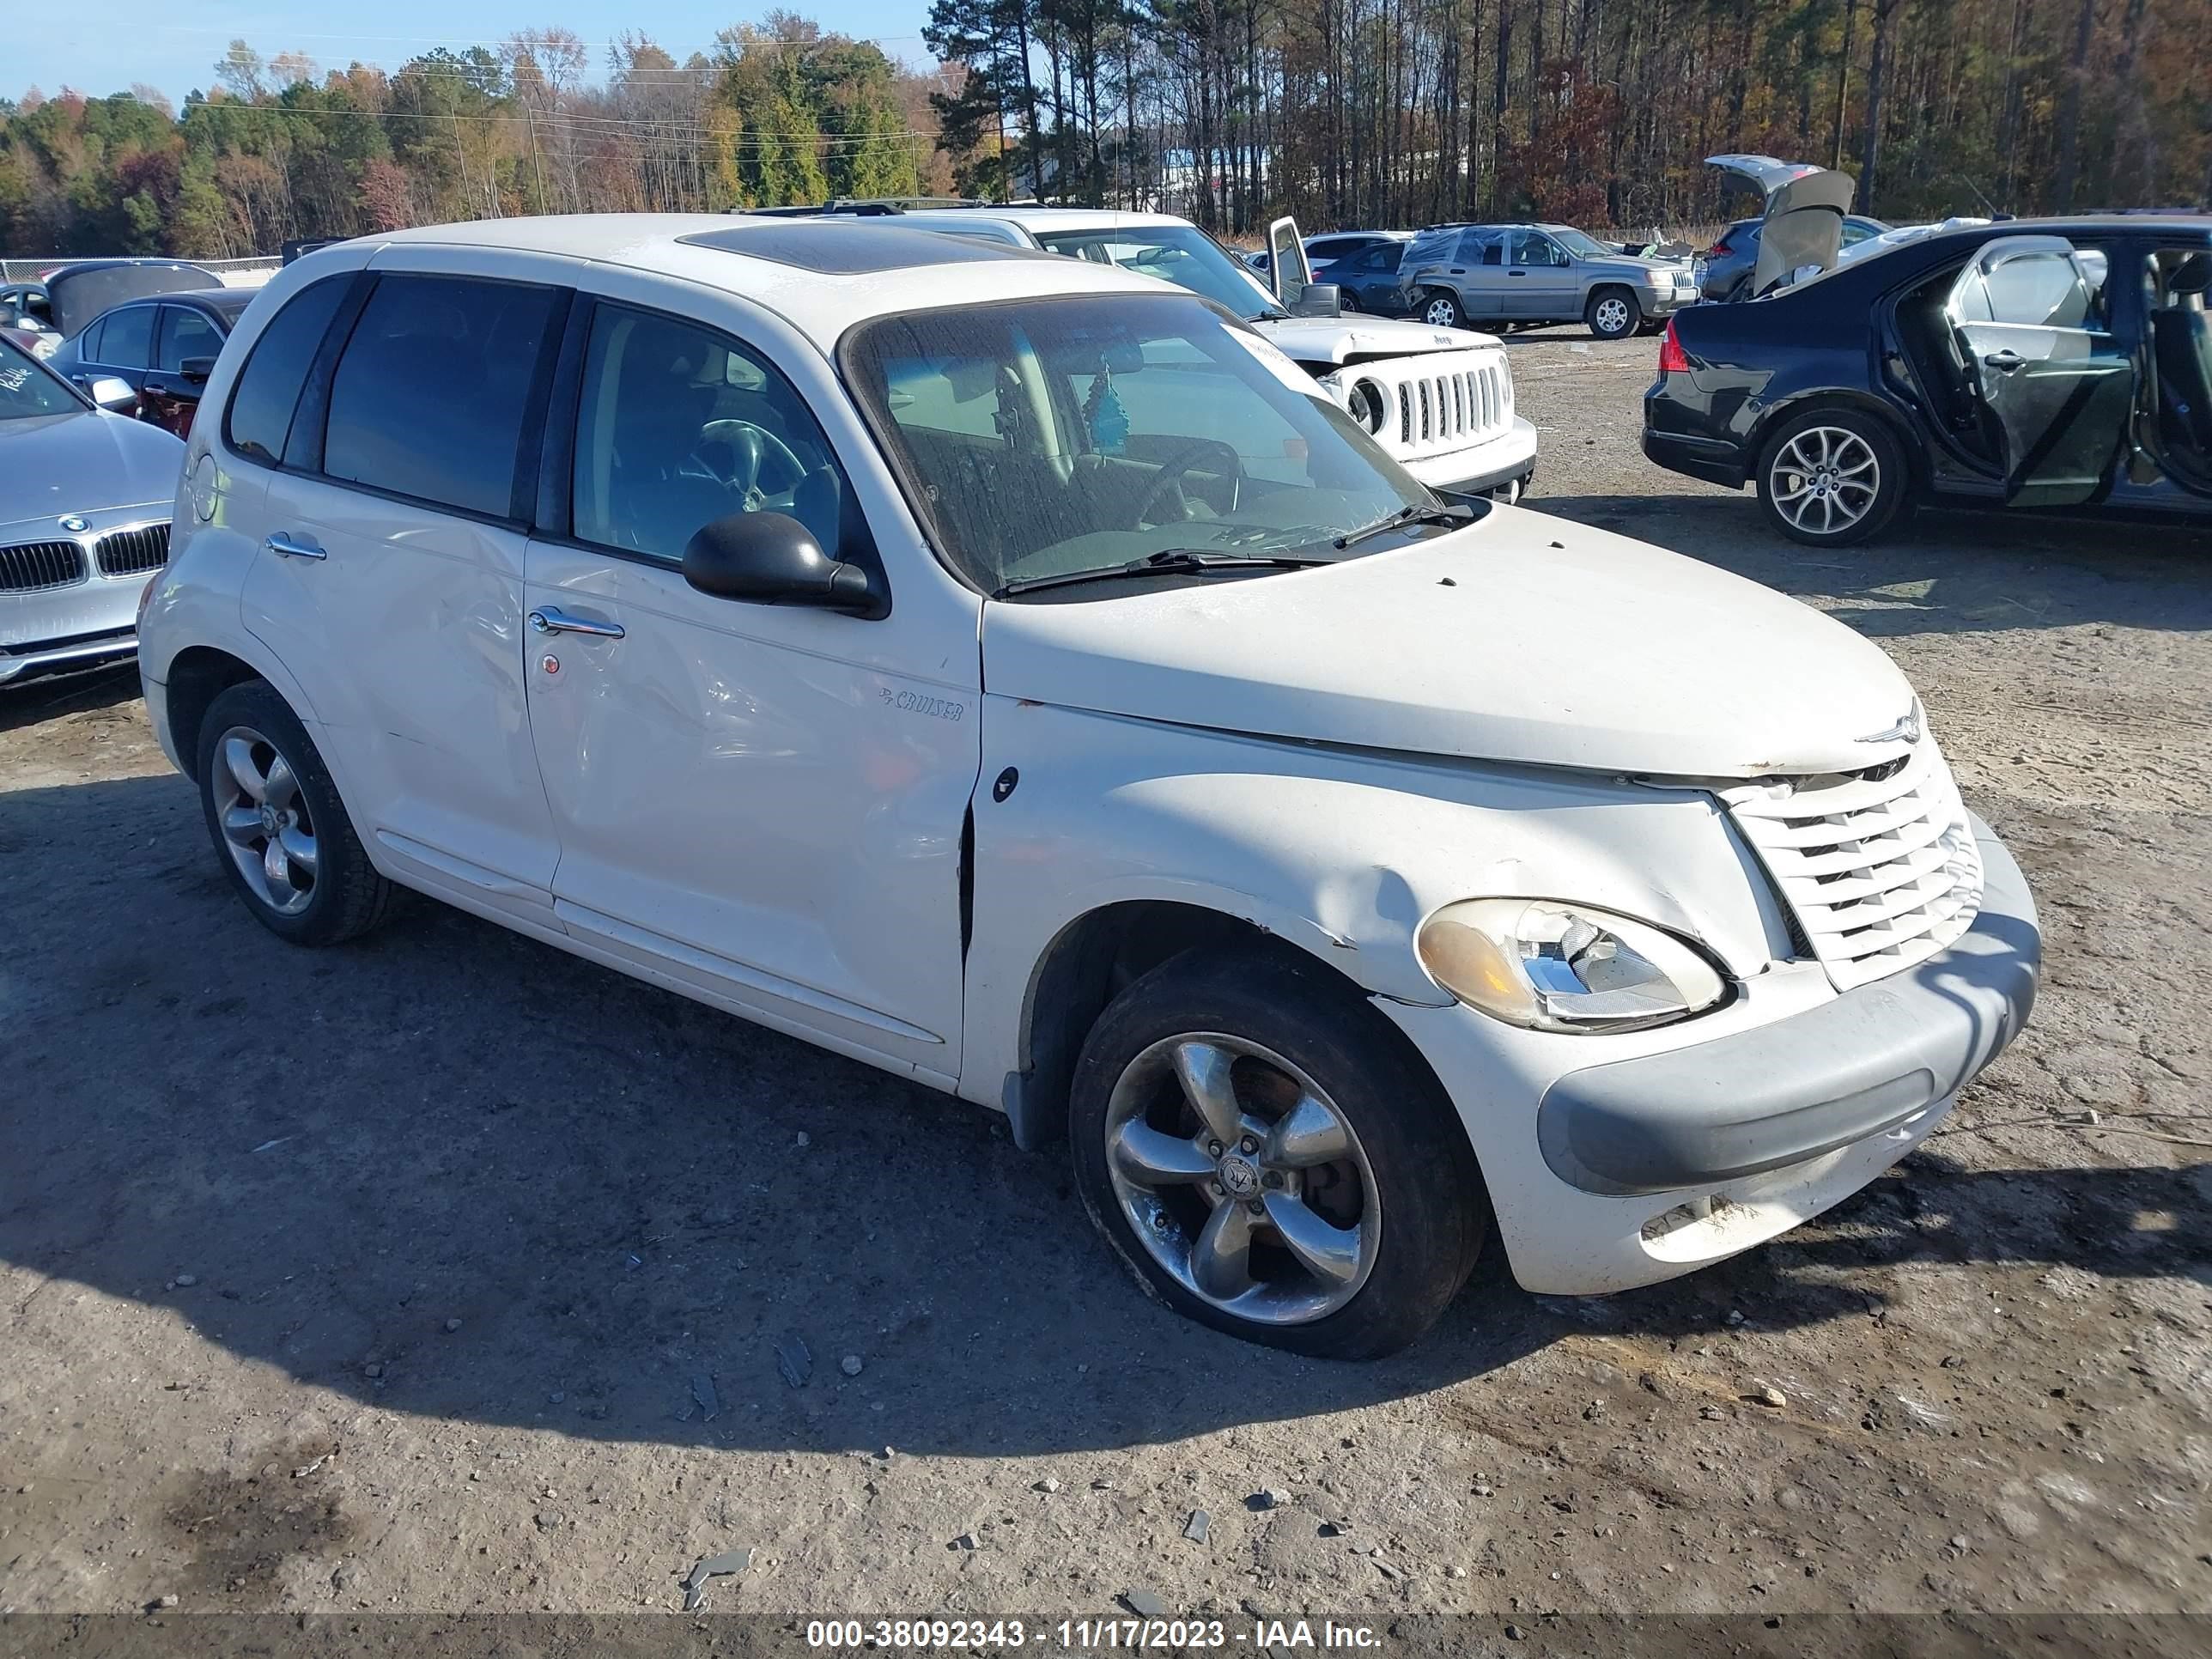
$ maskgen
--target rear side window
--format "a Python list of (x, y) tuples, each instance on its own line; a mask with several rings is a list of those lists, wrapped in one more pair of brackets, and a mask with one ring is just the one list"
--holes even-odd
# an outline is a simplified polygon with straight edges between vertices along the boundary
[(323, 337), (353, 278), (348, 275), (327, 277), (309, 286), (288, 301), (258, 337), (228, 408), (226, 434), (230, 447), (240, 455), (273, 466), (281, 460), (297, 401)]
[(380, 278), (338, 359), (331, 384), (322, 471), (330, 477), (500, 519), (512, 515), (525, 417), (553, 314), (556, 290), (534, 285), (404, 273)]
[(150, 366), (153, 328), (156, 307), (149, 305), (121, 308), (106, 314), (98, 343), (98, 355), (93, 360), (103, 365), (130, 369), (143, 369)]

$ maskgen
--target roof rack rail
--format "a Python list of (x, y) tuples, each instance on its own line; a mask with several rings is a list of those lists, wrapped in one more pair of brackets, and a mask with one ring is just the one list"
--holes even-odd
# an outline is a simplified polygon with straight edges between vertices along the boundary
[(728, 213), (750, 216), (802, 217), (834, 216), (881, 216), (923, 209), (978, 207), (992, 205), (977, 198), (922, 197), (859, 198), (838, 198), (823, 204), (728, 209)]

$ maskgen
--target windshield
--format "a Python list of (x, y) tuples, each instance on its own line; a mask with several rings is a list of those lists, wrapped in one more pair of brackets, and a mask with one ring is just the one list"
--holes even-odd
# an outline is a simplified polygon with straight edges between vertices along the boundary
[[(847, 374), (939, 549), (983, 592), (1081, 571), (1105, 570), (1173, 551), (1259, 561), (1275, 555), (1332, 561), (1396, 546), (1430, 530), (1414, 520), (1340, 549), (1334, 540), (1436, 501), (1276, 351), (1198, 301), (1170, 295), (1091, 294), (878, 319), (854, 330), (840, 350)], [(1127, 591), (1104, 583), (1066, 590), (1074, 599)]]
[(82, 411), (84, 406), (59, 380), (7, 339), (0, 337), (0, 420), (21, 419)]
[(1598, 242), (1579, 230), (1569, 228), (1549, 229), (1548, 234), (1573, 257), (1582, 258), (1618, 257), (1621, 250)]
[(1266, 289), (1200, 229), (1188, 224), (1139, 225), (1125, 228), (1038, 234), (1039, 245), (1053, 252), (1114, 265), (1170, 283), (1221, 304), (1247, 321), (1288, 316)]

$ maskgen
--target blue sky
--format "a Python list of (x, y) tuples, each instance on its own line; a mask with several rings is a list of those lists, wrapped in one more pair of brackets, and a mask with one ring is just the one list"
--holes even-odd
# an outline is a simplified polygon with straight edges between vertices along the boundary
[[(734, 7), (726, 0), (664, 0), (646, 8), (612, 0), (380, 0), (376, 6), (337, 6), (290, 0), (60, 0), (21, 15), (0, 61), (0, 96), (17, 97), (34, 84), (51, 96), (65, 84), (99, 96), (145, 82), (179, 103), (188, 90), (212, 83), (212, 66), (234, 36), (245, 38), (266, 58), (288, 50), (304, 51), (326, 70), (355, 60), (392, 69), (431, 46), (493, 45), (520, 27), (561, 25), (576, 31), (600, 63), (606, 41), (627, 27), (641, 27), (679, 58), (708, 45), (719, 27), (757, 19), (774, 3)], [(826, 28), (879, 40), (889, 55), (919, 64), (928, 58), (920, 37), (928, 0), (830, 0), (820, 6), (786, 0), (786, 9), (814, 17)]]

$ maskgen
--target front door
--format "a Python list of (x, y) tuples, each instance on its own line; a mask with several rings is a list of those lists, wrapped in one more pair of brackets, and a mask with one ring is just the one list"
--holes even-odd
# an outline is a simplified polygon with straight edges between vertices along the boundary
[[(269, 532), (241, 595), (244, 620), (282, 659), (307, 695), (309, 719), (364, 841), (411, 883), (469, 905), (551, 927), (550, 889), (557, 849), (529, 734), (524, 687), (523, 520), (530, 484), (518, 461), (535, 459), (538, 430), (532, 404), (568, 300), (559, 288), (397, 270), (377, 276), (328, 375), (326, 397), (311, 389), (293, 419), (283, 469), (270, 471), (262, 520)], [(483, 261), (480, 251), (414, 251), (415, 260)], [(271, 353), (282, 313), (255, 351)], [(250, 363), (232, 423), (254, 377)]]
[(569, 933), (641, 971), (780, 1027), (950, 1085), (958, 1069), (963, 972), (962, 831), (979, 763), (980, 665), (975, 619), (902, 594), (885, 618), (748, 604), (695, 591), (681, 574), (684, 548), (701, 526), (732, 514), (781, 512), (805, 523), (824, 549), (866, 565), (873, 549), (845, 465), (799, 391), (762, 349), (730, 330), (603, 299), (572, 336), (574, 443), (560, 500), (543, 500), (527, 569), (531, 728), (561, 841), (555, 908)]
[(2100, 257), (2085, 256), (2057, 235), (2001, 237), (1985, 246), (1959, 275), (1947, 302), (1947, 314), (1971, 390), (1979, 406), (1985, 440), (2002, 458), (2007, 504), (2027, 506), (2073, 505), (2087, 501), (2105, 485), (2127, 426), (2134, 393), (2134, 368), (2109, 331)]
[(1581, 309), (1573, 269), (1564, 249), (1539, 229), (1516, 228), (1509, 232), (1506, 250), (1508, 316), (1542, 320), (1562, 320), (1579, 317)]
[(153, 365), (140, 389), (139, 416), (181, 437), (187, 436), (208, 373), (222, 348), (224, 336), (207, 314), (188, 306), (161, 306)]

